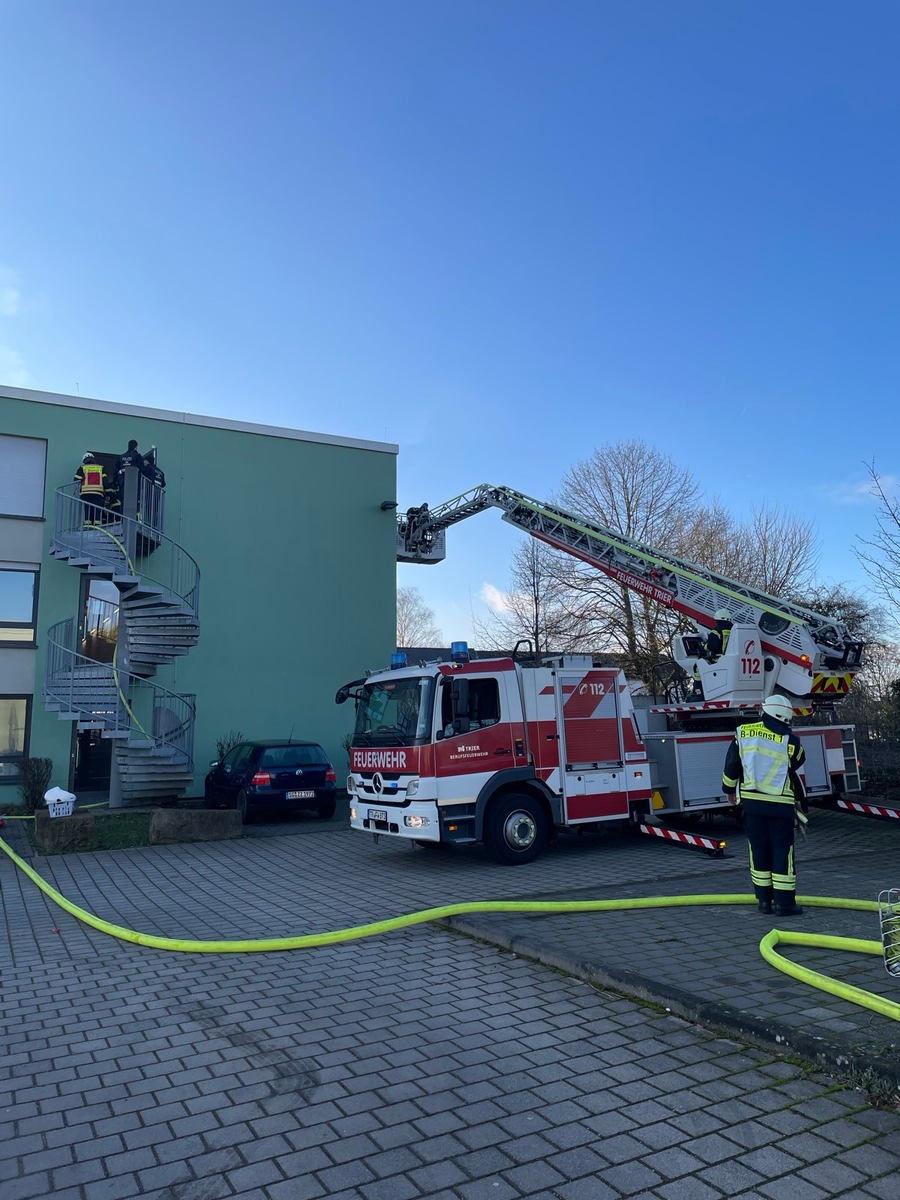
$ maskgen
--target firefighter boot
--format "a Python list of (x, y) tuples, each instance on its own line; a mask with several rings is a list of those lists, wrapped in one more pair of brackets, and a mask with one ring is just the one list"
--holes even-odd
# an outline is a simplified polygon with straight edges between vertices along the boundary
[(773, 890), (771, 886), (767, 887), (756, 886), (754, 889), (758, 904), (759, 912), (763, 914), (771, 914), (773, 910)]
[(774, 915), (778, 917), (783, 917), (798, 916), (803, 914), (803, 908), (795, 903), (795, 891), (779, 891), (776, 894), (774, 910)]

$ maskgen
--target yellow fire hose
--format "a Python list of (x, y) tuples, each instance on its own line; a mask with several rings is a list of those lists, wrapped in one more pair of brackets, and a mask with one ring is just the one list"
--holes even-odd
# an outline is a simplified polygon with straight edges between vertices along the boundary
[[(0, 848), (51, 900), (82, 922), (121, 940), (162, 950), (195, 953), (245, 953), (307, 949), (365, 938), (457, 915), (475, 913), (544, 913), (549, 914), (633, 910), (666, 907), (753, 904), (756, 898), (749, 894), (721, 894), (578, 901), (476, 901), (444, 905), (344, 929), (279, 938), (216, 941), (172, 938), (138, 932), (106, 921), (72, 903), (50, 885), (0, 838)], [(780, 943), (881, 954), (882, 942), (773, 930), (762, 939), (759, 949), (767, 961), (781, 971), (801, 981), (900, 1021), (900, 1004), (823, 975), (785, 959), (774, 948)], [(878, 912), (877, 902), (829, 897), (799, 897), (808, 906)]]

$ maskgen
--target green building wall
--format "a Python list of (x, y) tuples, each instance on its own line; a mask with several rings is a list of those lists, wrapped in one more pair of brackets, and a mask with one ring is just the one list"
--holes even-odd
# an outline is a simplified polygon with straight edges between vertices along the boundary
[(194, 794), (198, 794), (218, 737), (235, 730), (249, 737), (295, 737), (320, 741), (334, 762), (340, 783), (348, 765), (340, 740), (354, 720), (352, 707), (333, 704), (336, 688), (372, 667), (387, 665), (395, 644), (395, 513), (380, 506), (396, 496), (396, 447), (371, 442), (362, 446), (304, 440), (301, 435), (222, 428), (214, 419), (176, 414), (154, 419), (146, 410), (110, 411), (120, 407), (65, 397), (63, 404), (27, 400), (18, 388), (0, 394), (0, 428), (4, 433), (47, 439), (45, 531), (39, 598), (37, 668), (29, 753), (54, 760), (54, 782), (66, 785), (73, 726), (44, 711), (40, 698), (48, 626), (78, 614), (80, 570), (49, 556), (56, 487), (70, 481), (85, 451), (120, 453), (134, 437), (143, 453), (153, 444), (166, 477), (166, 533), (194, 558), (200, 567), (199, 643), (185, 656), (158, 670), (152, 681), (171, 690), (197, 694)]

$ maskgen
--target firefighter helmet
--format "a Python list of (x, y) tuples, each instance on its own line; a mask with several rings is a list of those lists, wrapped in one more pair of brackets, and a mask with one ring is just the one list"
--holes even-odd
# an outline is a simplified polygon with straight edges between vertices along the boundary
[(765, 699), (761, 705), (762, 711), (778, 720), (788, 723), (793, 719), (793, 707), (790, 701), (782, 695), (775, 694)]
[(83, 456), (82, 463), (94, 462), (94, 455), (90, 452), (86, 452)]
[(731, 620), (731, 615), (726, 609), (717, 609), (714, 614), (714, 619), (717, 621), (726, 621)]

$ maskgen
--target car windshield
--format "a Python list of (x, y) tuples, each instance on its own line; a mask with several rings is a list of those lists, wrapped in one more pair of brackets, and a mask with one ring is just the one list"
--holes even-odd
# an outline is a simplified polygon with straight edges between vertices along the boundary
[(391, 744), (396, 745), (412, 745), (430, 738), (432, 723), (434, 679), (430, 676), (382, 679), (365, 685), (360, 689), (353, 745)]
[(270, 747), (265, 749), (260, 763), (260, 768), (282, 768), (291, 769), (316, 764), (324, 764), (327, 760), (323, 749), (317, 745), (288, 745), (277, 747)]

